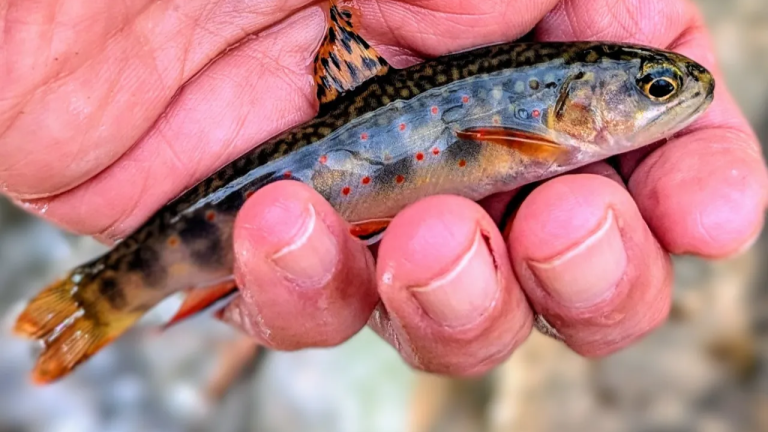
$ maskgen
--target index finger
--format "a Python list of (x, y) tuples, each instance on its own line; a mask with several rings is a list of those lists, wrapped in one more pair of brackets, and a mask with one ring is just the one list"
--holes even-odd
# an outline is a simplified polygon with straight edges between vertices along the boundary
[(713, 73), (717, 82), (714, 101), (706, 113), (693, 124), (659, 148), (648, 148), (619, 157), (620, 170), (645, 219), (666, 250), (675, 253), (689, 253), (710, 257), (724, 257), (737, 253), (752, 244), (762, 229), (768, 193), (768, 175), (757, 138), (729, 92), (717, 64), (704, 21), (697, 7), (688, 0), (564, 0), (537, 25), (536, 36), (543, 40), (599, 39), (639, 43), (673, 50), (700, 62)]

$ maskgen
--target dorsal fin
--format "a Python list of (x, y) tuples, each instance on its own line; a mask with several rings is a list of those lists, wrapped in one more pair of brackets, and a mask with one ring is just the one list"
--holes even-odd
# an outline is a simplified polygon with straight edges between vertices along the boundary
[(389, 68), (388, 63), (359, 35), (355, 31), (355, 18), (360, 12), (350, 7), (340, 8), (335, 0), (331, 0), (330, 4), (327, 30), (314, 62), (314, 75), (317, 86), (317, 98), (322, 106), (332, 101), (345, 92), (353, 89), (374, 76), (385, 74)]

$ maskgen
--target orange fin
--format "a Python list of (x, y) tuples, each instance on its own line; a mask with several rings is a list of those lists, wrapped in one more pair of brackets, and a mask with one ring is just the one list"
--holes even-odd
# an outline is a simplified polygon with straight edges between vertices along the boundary
[(18, 317), (13, 330), (16, 335), (32, 339), (39, 339), (52, 332), (63, 322), (77, 313), (80, 308), (66, 290), (67, 280), (63, 279), (52, 284), (37, 295), (27, 306)]
[(206, 309), (221, 300), (238, 291), (235, 281), (231, 279), (208, 287), (198, 288), (193, 288), (186, 290), (187, 296), (177, 312), (171, 320), (162, 327), (162, 330), (166, 330), (172, 326)]
[(488, 142), (508, 147), (517, 150), (522, 154), (531, 158), (561, 162), (569, 153), (567, 148), (558, 144), (545, 136), (517, 129), (505, 127), (494, 126), (492, 127), (478, 127), (461, 130), (456, 132), (457, 137), (464, 140)]
[(68, 278), (50, 285), (30, 301), (28, 305), (18, 318), (14, 330), (16, 334), (39, 340), (45, 345), (32, 373), (32, 379), (35, 384), (47, 384), (62, 378), (105, 346), (122, 334), (140, 318), (141, 313), (129, 313), (113, 310), (97, 302), (89, 302), (78, 297), (77, 286)]
[(317, 99), (323, 105), (336, 99), (339, 95), (356, 87), (374, 76), (385, 74), (389, 68), (388, 63), (353, 29), (356, 25), (355, 17), (359, 15), (358, 11), (348, 7), (341, 8), (337, 6), (336, 1), (331, 0), (329, 11), (328, 28), (314, 61), (314, 76), (317, 87)]
[(354, 236), (359, 238), (369, 244), (377, 242), (383, 234), (390, 223), (392, 219), (373, 219), (370, 220), (354, 223), (350, 229), (350, 233)]

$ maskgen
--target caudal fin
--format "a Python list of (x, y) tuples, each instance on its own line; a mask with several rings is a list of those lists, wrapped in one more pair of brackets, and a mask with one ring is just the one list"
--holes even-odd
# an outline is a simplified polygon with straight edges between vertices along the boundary
[(32, 373), (33, 382), (37, 384), (46, 384), (57, 380), (68, 374), (78, 365), (86, 360), (125, 331), (140, 318), (141, 314), (129, 314), (105, 309), (98, 304), (78, 297), (77, 287), (67, 278), (49, 286), (33, 298), (18, 318), (13, 332), (21, 336), (39, 340), (45, 345)]

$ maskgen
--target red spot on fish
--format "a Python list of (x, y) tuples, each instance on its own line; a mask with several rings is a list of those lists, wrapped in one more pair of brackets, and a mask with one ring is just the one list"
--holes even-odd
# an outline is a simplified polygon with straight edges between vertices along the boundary
[(369, 184), (371, 180), (370, 177), (366, 176), (361, 181), (361, 183), (365, 185)]
[(433, 115), (437, 115), (439, 111), (438, 107), (437, 106), (433, 106), (432, 108), (431, 106), (431, 112)]
[(283, 175), (284, 178), (287, 179), (291, 178), (292, 173), (290, 172), (292, 171), (286, 171)]
[(360, 135), (361, 140), (365, 141), (366, 140), (367, 140), (369, 136), (367, 132), (366, 134), (365, 132)]
[(537, 109), (536, 109), (532, 111), (532, 115), (534, 118), (538, 118), (540, 115), (540, 111)]
[(397, 175), (396, 178), (396, 182), (399, 184), (403, 183), (405, 179), (402, 175)]
[(322, 164), (325, 164), (327, 161), (327, 155), (323, 155), (319, 158), (319, 162)]
[(216, 219), (216, 215), (214, 211), (210, 211), (206, 212), (205, 218), (208, 222), (212, 222)]
[(416, 160), (421, 161), (424, 159), (424, 154), (420, 152), (418, 152), (415, 156)]
[(399, 130), (402, 131), (404, 131), (406, 129), (406, 125), (405, 123), (401, 123), (399, 126)]
[(432, 149), (432, 153), (435, 155), (439, 155), (440, 151), (439, 149), (435, 147), (435, 148)]
[(466, 161), (463, 159), (461, 159), (458, 163), (459, 167), (465, 167), (466, 165)]
[(469, 96), (463, 96), (462, 98), (462, 102), (464, 103), (468, 103), (469, 101)]
[(342, 194), (345, 195), (345, 196), (350, 194), (351, 192), (351, 188), (349, 186), (345, 186), (342, 190)]
[(255, 191), (251, 190), (249, 191), (247, 191), (245, 195), (246, 197), (246, 199), (248, 199), (252, 197), (254, 195)]
[(168, 238), (167, 243), (169, 247), (174, 248), (178, 246), (180, 242), (180, 239), (176, 236), (175, 235)]
[(493, 123), (497, 125), (500, 124), (500, 118), (496, 117), (493, 118)]

